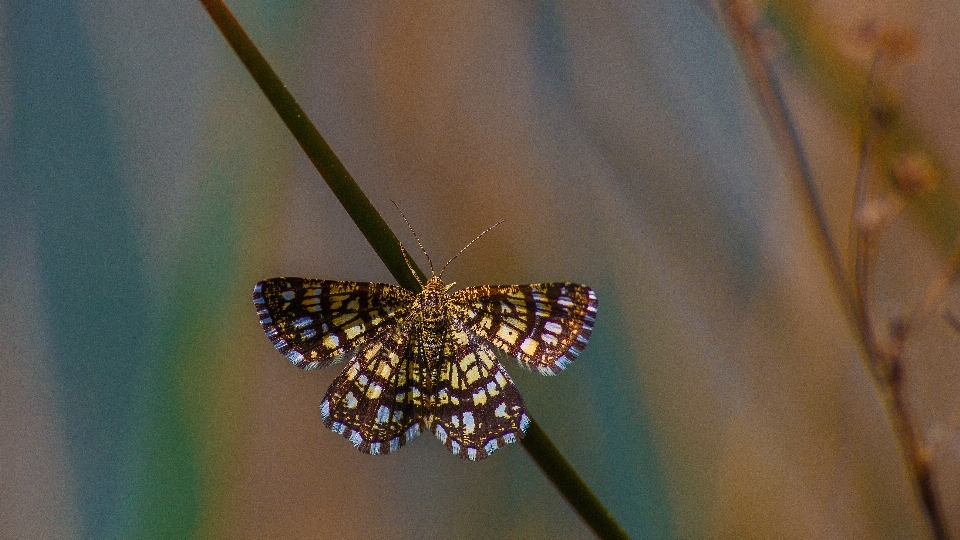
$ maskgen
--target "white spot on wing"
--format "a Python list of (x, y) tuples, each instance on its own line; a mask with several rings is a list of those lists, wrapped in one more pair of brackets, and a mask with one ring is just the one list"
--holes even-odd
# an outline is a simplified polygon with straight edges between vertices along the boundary
[(356, 407), (358, 403), (358, 401), (352, 392), (348, 392), (348, 393), (345, 397), (345, 407), (352, 409)]
[(291, 350), (285, 355), (295, 364), (300, 364), (306, 361), (304, 356), (300, 352), (295, 350)]
[(363, 439), (360, 433), (356, 431), (352, 431), (350, 435), (349, 440), (357, 447), (360, 445), (363, 440)]

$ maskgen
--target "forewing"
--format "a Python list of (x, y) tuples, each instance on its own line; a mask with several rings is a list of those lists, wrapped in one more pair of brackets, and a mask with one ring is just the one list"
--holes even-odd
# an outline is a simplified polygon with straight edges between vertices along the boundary
[(349, 439), (360, 451), (370, 454), (384, 454), (393, 452), (418, 435), (424, 426), (424, 397), (422, 391), (422, 375), (418, 370), (418, 365), (410, 360), (412, 349), (408, 346), (410, 329), (407, 325), (397, 325), (388, 328), (361, 346), (352, 357), (350, 363), (331, 385), (320, 407), (324, 424), (333, 431)]
[(471, 335), (457, 320), (451, 320), (445, 336), (443, 355), (446, 360), (441, 366), (435, 392), (431, 400), (433, 407), (433, 432), (455, 455), (472, 460), (484, 459), (497, 449), (522, 437), (529, 423), (524, 404), (519, 392), (489, 346), (477, 337)]
[(449, 313), (464, 322), (467, 329), (481, 336), (520, 361), (521, 365), (547, 375), (559, 373), (582, 352), (590, 337), (597, 311), (597, 296), (591, 288), (573, 283), (547, 283), (527, 285), (467, 287), (452, 294)]
[(253, 299), (260, 321), (267, 336), (277, 349), (301, 369), (313, 369), (328, 365), (349, 351), (355, 349), (383, 328), (402, 319), (414, 299), (414, 295), (399, 287), (378, 283), (336, 281), (281, 277), (261, 281), (254, 286)]

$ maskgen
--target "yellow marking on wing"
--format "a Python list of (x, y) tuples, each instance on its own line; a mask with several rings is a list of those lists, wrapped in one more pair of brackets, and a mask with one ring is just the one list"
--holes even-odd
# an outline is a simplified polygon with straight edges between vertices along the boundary
[(363, 332), (365, 328), (364, 324), (360, 323), (355, 325), (344, 328), (344, 333), (348, 339), (351, 339)]
[(378, 343), (374, 343), (373, 345), (366, 350), (364, 355), (367, 360), (373, 359), (379, 352), (382, 348), (382, 344)]
[(347, 371), (347, 378), (352, 379), (356, 378), (359, 373), (359, 367), (357, 363), (353, 361)]
[(336, 327), (341, 328), (350, 326), (351, 321), (357, 318), (354, 314), (347, 313), (349, 314), (344, 314), (336, 318), (332, 321), (333, 326)]
[(464, 356), (461, 360), (459, 364), (461, 371), (465, 372), (469, 370), (471, 366), (473, 366), (476, 362), (476, 356), (472, 353), (471, 353)]
[(492, 317), (486, 316), (480, 320), (480, 326), (483, 328), (488, 329), (492, 328), (494, 322)]
[(482, 365), (487, 371), (491, 371), (495, 369), (496, 363), (496, 359), (494, 355), (488, 351), (481, 355)]
[(461, 331), (454, 332), (451, 337), (451, 340), (460, 345), (466, 345), (469, 341), (469, 337), (465, 332)]
[(530, 356), (535, 356), (539, 343), (534, 339), (527, 337), (521, 345), (521, 350), (525, 353)]
[(507, 325), (501, 325), (496, 335), (506, 342), (510, 344), (515, 344), (518, 334)]

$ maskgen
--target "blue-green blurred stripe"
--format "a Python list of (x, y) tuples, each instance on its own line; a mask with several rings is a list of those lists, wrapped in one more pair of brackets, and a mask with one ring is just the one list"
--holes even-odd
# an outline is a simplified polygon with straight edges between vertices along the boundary
[(57, 383), (70, 463), (76, 486), (84, 537), (109, 538), (122, 536), (132, 499), (128, 450), (135, 430), (138, 386), (155, 358), (152, 340), (152, 301), (144, 279), (127, 185), (119, 173), (117, 150), (104, 105), (102, 82), (96, 79), (90, 50), (74, 1), (14, 0), (6, 7), (12, 77), (12, 147), (16, 149), (11, 167), (14, 189), (22, 189), (21, 199), (38, 233), (39, 260), (49, 338), (51, 368)]

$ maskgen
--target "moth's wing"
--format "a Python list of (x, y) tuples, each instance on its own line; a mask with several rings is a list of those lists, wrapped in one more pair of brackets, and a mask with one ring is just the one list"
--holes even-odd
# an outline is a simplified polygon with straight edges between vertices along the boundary
[(405, 324), (398, 324), (387, 328), (363, 344), (352, 357), (349, 364), (330, 386), (320, 408), (324, 424), (333, 431), (349, 439), (360, 451), (370, 454), (384, 454), (393, 452), (418, 435), (424, 427), (424, 399), (420, 375), (411, 359), (412, 350), (409, 346), (410, 326)]
[(358, 347), (383, 328), (402, 318), (413, 301), (415, 296), (402, 288), (386, 284), (282, 277), (261, 281), (254, 286), (253, 301), (265, 333), (277, 349), (301, 369), (313, 369), (329, 365), (347, 352)]
[(452, 294), (448, 312), (465, 323), (467, 329), (483, 337), (502, 350), (520, 361), (521, 365), (547, 375), (559, 373), (582, 352), (590, 337), (597, 312), (597, 296), (591, 288), (573, 283), (548, 283), (525, 285), (468, 287)]
[(473, 460), (484, 459), (499, 448), (522, 437), (529, 423), (520, 393), (488, 344), (470, 333), (459, 321), (451, 320), (445, 336), (443, 354), (445, 361), (441, 364), (436, 387), (431, 400), (434, 433), (452, 452), (462, 458)]

